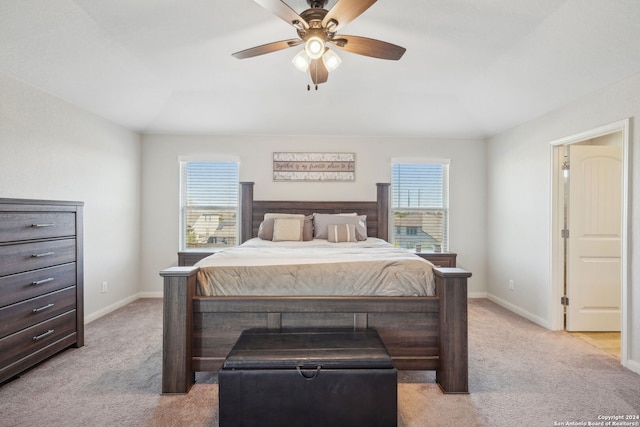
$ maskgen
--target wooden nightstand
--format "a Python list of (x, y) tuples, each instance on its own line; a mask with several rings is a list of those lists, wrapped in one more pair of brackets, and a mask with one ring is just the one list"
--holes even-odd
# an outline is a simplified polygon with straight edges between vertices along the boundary
[(204, 258), (226, 248), (208, 248), (206, 249), (196, 249), (181, 251), (178, 252), (178, 266), (192, 266), (199, 261)]
[(417, 255), (433, 263), (437, 267), (444, 267), (451, 268), (456, 267), (456, 261), (457, 253), (445, 253), (423, 252), (416, 252), (416, 256)]

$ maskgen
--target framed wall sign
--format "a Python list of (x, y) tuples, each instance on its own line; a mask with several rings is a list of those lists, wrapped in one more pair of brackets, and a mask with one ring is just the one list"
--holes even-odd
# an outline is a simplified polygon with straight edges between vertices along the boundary
[(273, 152), (273, 181), (355, 181), (355, 153), (319, 153), (283, 152)]

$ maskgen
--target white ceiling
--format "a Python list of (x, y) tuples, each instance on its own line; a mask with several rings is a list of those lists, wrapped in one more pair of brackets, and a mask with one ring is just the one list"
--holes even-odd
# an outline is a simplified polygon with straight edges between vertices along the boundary
[[(0, 0), (0, 71), (130, 129), (146, 133), (277, 134), (321, 134), (344, 135), (480, 137), (501, 132), (608, 85), (640, 73), (640, 0), (380, 0), (338, 33), (381, 39), (407, 48), (399, 62), (374, 59), (337, 50), (344, 62), (318, 90), (306, 91), (310, 78), (293, 67), (291, 60), (299, 47), (243, 60), (232, 58), (231, 53), (261, 44), (297, 37), (293, 28), (251, 0)], [(306, 6), (305, 0), (287, 2), (300, 13)]]

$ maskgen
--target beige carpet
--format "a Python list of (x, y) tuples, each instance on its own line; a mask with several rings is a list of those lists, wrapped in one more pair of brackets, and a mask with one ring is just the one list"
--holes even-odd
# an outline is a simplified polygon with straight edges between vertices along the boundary
[[(470, 395), (445, 395), (440, 392), (432, 372), (399, 372), (399, 427), (450, 426), (552, 426), (571, 423), (599, 422), (599, 416), (640, 414), (640, 376), (620, 366), (616, 358), (569, 334), (545, 330), (486, 300), (471, 300), (469, 305)], [(80, 349), (70, 349), (25, 374), (21, 378), (0, 386), (0, 426), (217, 426), (217, 376), (213, 374), (198, 374), (197, 383), (187, 396), (161, 396), (161, 332), (162, 325), (161, 300), (143, 298), (86, 326), (86, 346)]]

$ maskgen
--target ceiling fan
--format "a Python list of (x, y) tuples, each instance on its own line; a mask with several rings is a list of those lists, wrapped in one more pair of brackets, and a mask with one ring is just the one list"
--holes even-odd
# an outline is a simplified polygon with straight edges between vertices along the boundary
[(329, 45), (333, 46), (348, 52), (381, 59), (399, 60), (407, 49), (384, 41), (357, 36), (337, 34), (337, 31), (356, 18), (371, 6), (377, 0), (338, 0), (330, 10), (325, 9), (328, 0), (307, 0), (309, 8), (299, 14), (282, 0), (254, 0), (259, 4), (293, 26), (296, 30), (299, 38), (278, 41), (258, 46), (237, 52), (231, 55), (239, 59), (244, 59), (278, 51), (303, 44), (305, 48), (294, 57), (293, 62), (298, 69), (305, 72), (309, 70), (311, 78), (317, 90), (318, 84), (325, 83), (328, 79), (329, 72), (334, 70), (340, 64), (341, 60), (333, 50), (329, 49)]

